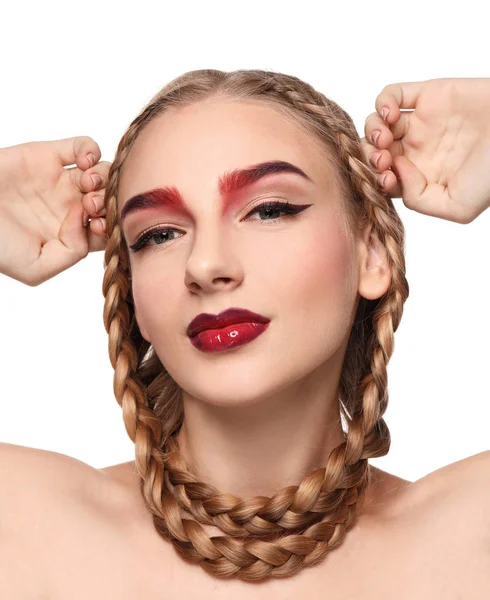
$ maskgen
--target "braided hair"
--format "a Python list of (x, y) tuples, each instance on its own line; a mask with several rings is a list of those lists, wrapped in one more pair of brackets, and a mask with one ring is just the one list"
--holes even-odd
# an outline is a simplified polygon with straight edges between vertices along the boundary
[[(200, 564), (206, 571), (218, 577), (260, 581), (273, 577), (288, 577), (302, 569), (319, 563), (329, 551), (340, 545), (355, 520), (370, 481), (368, 458), (386, 456), (390, 447), (390, 434), (383, 417), (388, 404), (387, 365), (394, 349), (394, 333), (398, 328), (409, 289), (405, 275), (404, 228), (390, 198), (379, 190), (376, 175), (364, 159), (359, 136), (349, 115), (334, 102), (295, 76), (261, 70), (238, 70), (230, 72), (205, 69), (185, 73), (163, 87), (132, 122), (120, 141), (109, 174), (105, 197), (108, 240), (104, 257), (104, 324), (109, 336), (109, 355), (114, 371), (114, 393), (122, 409), (125, 428), (135, 446), (135, 465), (140, 478), (140, 491), (158, 534), (172, 544), (184, 559)], [(360, 299), (347, 347), (339, 383), (339, 403), (341, 415), (348, 425), (343, 442), (332, 450), (325, 467), (314, 470), (297, 486), (288, 486), (271, 497), (240, 498), (220, 491), (195, 477), (180, 452), (176, 436), (183, 422), (182, 390), (166, 370), (150, 343), (143, 338), (135, 318), (128, 249), (123, 235), (117, 207), (118, 189), (121, 171), (136, 139), (147, 124), (170, 108), (188, 105), (218, 96), (240, 100), (253, 99), (274, 106), (319, 140), (338, 176), (343, 211), (354, 235), (370, 224), (387, 252), (392, 278), (389, 290), (377, 300)], [(224, 535), (209, 537), (202, 524), (219, 528)], [(193, 518), (183, 517), (183, 510)]]

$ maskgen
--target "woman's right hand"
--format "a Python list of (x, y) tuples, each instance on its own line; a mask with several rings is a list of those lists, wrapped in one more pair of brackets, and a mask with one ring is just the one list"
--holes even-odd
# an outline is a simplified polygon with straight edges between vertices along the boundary
[[(104, 197), (110, 162), (99, 162), (101, 154), (98, 144), (89, 136), (79, 136), (55, 141), (32, 142), (0, 149), (0, 272), (30, 286), (37, 286), (72, 266), (87, 256), (89, 252), (104, 250), (106, 245), (105, 220), (106, 211)], [(100, 175), (103, 181), (98, 185), (94, 185), (91, 175)], [(93, 219), (86, 227), (83, 222), (84, 211)], [(99, 208), (95, 210), (93, 199), (98, 196)], [(93, 165), (90, 161), (88, 154), (94, 154)], [(75, 163), (73, 168), (64, 168)]]

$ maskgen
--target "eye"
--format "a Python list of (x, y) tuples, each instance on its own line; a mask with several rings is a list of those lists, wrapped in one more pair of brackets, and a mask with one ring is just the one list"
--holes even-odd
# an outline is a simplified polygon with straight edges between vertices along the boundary
[(158, 243), (157, 245), (164, 245), (169, 241), (168, 235), (172, 233), (178, 233), (176, 229), (170, 228), (160, 227), (156, 227), (158, 228), (151, 229), (143, 233), (137, 240), (134, 244), (130, 245), (130, 248), (133, 253), (135, 253), (139, 251), (146, 246), (147, 246), (150, 240), (154, 239), (156, 240), (161, 237), (166, 238), (162, 243)]
[[(258, 220), (256, 219), (248, 219), (252, 215), (262, 213), (270, 216), (275, 213), (285, 213), (283, 218), (290, 218), (301, 212), (310, 205), (293, 205), (288, 202), (275, 201), (273, 202), (266, 202), (257, 206), (247, 215), (246, 220)], [(263, 220), (259, 219), (260, 222), (275, 223), (282, 217)]]
[[(288, 202), (275, 201), (273, 202), (265, 202), (254, 207), (244, 220), (257, 220), (262, 223), (273, 224), (278, 222), (281, 217), (264, 219), (249, 219), (253, 215), (261, 213), (267, 216), (275, 215), (273, 213), (284, 213), (283, 219), (293, 218), (312, 204), (302, 205), (295, 205)], [(134, 254), (147, 246), (151, 240), (155, 239), (155, 243), (160, 246), (164, 245), (168, 242), (173, 240), (167, 238), (171, 234), (180, 233), (177, 229), (164, 227), (157, 227), (142, 233), (135, 243), (129, 246), (131, 250)], [(165, 238), (162, 243), (157, 243), (157, 239), (163, 238)]]

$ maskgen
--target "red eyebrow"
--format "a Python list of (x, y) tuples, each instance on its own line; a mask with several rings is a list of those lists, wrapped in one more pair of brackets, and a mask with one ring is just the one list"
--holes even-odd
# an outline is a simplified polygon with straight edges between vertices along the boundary
[[(224, 174), (219, 179), (219, 186), (220, 194), (223, 200), (223, 209), (230, 205), (234, 192), (238, 191), (269, 175), (288, 172), (297, 174), (310, 181), (313, 181), (305, 172), (298, 167), (285, 161), (268, 161), (243, 169), (238, 169)], [(176, 187), (164, 187), (151, 190), (132, 197), (124, 204), (120, 214), (121, 222), (130, 214), (138, 211), (163, 207), (178, 214), (182, 214), (187, 217), (191, 218), (191, 212)]]

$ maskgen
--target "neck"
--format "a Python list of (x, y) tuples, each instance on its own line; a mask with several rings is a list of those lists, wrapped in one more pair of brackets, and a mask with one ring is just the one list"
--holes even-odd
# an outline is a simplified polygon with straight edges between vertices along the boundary
[(237, 403), (232, 398), (218, 406), (183, 393), (184, 411), (184, 422), (177, 436), (180, 450), (191, 472), (204, 482), (213, 485), (222, 493), (230, 493), (245, 499), (258, 495), (271, 497), (284, 487), (291, 485), (299, 485), (305, 476), (317, 468), (326, 466), (331, 451), (345, 440), (341, 425), (338, 395), (338, 387), (343, 351), (307, 376), (291, 384), (285, 389), (277, 390), (260, 399)]

